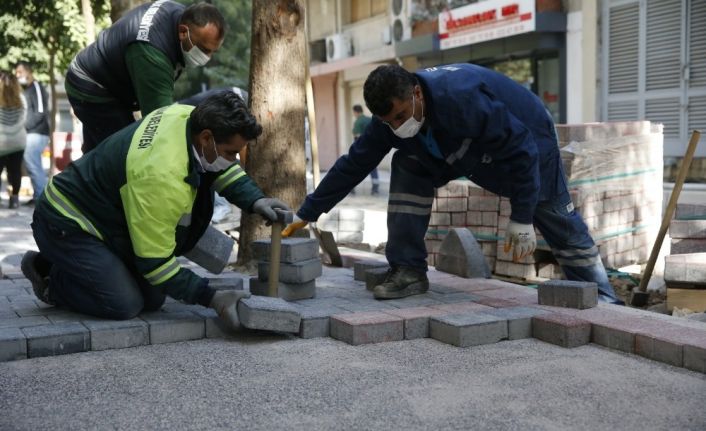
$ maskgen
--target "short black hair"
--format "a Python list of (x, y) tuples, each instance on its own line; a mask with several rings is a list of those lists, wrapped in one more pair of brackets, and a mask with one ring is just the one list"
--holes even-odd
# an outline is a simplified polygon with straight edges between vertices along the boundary
[(373, 70), (369, 75), (364, 84), (364, 98), (367, 106), (372, 113), (378, 116), (384, 116), (388, 114), (392, 108), (392, 99), (404, 100), (412, 97), (413, 87), (419, 83), (414, 74), (397, 65), (382, 65)]
[(353, 104), (352, 110), (357, 113), (363, 113), (362, 105), (356, 104), (354, 106)]
[(212, 130), (215, 142), (223, 143), (236, 134), (247, 140), (255, 139), (262, 134), (262, 128), (257, 122), (256, 118), (251, 114), (242, 98), (230, 90), (224, 90), (207, 98), (196, 106), (190, 115), (190, 125), (192, 134), (197, 134), (206, 129)]
[(29, 62), (27, 61), (21, 60), (16, 63), (15, 68), (22, 66), (24, 69), (31, 73), (33, 72), (33, 68)]
[(226, 23), (224, 17), (216, 7), (210, 4), (203, 2), (201, 2), (190, 6), (185, 9), (180, 19), (180, 24), (192, 24), (198, 27), (203, 27), (210, 23), (214, 24), (218, 30), (219, 38), (223, 39), (226, 29)]

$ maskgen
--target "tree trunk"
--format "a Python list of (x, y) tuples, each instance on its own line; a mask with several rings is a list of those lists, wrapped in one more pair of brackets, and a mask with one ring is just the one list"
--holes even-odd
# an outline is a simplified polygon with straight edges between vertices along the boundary
[(88, 45), (95, 41), (95, 19), (92, 10), (90, 0), (81, 0), (82, 13), (84, 20), (86, 28), (87, 41), (86, 45)]
[[(307, 64), (304, 25), (305, 11), (301, 0), (253, 1), (252, 8), (252, 26), (249, 98), (252, 112), (263, 127), (263, 133), (256, 143), (248, 147), (248, 155), (244, 168), (267, 195), (281, 199), (295, 210), (299, 207), (306, 193), (304, 121), (306, 111), (305, 104), (305, 81)], [(252, 258), (250, 246), (253, 240), (270, 237), (271, 232), (259, 215), (242, 214), (238, 263), (245, 266)]]
[(51, 100), (50, 121), (50, 132), (49, 134), (50, 138), (49, 142), (50, 156), (50, 163), (49, 172), (51, 176), (55, 173), (54, 144), (53, 138), (56, 125), (57, 104), (56, 89), (56, 49), (49, 49), (49, 76)]

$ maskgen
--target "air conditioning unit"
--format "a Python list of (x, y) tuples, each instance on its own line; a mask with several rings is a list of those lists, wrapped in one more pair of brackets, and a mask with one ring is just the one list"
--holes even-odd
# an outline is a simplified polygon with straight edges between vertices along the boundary
[(350, 35), (339, 33), (326, 38), (326, 58), (327, 62), (330, 62), (346, 58), (352, 56), (352, 45)]
[(395, 43), (403, 41), (411, 38), (411, 28), (410, 19), (413, 6), (413, 0), (390, 0), (390, 30), (392, 42)]

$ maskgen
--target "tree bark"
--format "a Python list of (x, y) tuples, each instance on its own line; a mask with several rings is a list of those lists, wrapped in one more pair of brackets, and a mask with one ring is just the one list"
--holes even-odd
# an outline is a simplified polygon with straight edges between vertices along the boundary
[(84, 20), (86, 28), (87, 41), (86, 45), (88, 45), (95, 41), (95, 20), (91, 6), (90, 0), (81, 0), (82, 13)]
[[(302, 0), (272, 0), (252, 2), (252, 27), (249, 100), (252, 112), (263, 127), (263, 133), (253, 145), (249, 146), (245, 169), (267, 195), (281, 199), (295, 210), (299, 207), (306, 193), (304, 120), (306, 112), (305, 82), (307, 65), (304, 25), (305, 13)], [(252, 259), (251, 244), (253, 240), (270, 237), (271, 232), (259, 215), (242, 214), (238, 263), (245, 266)]]
[(56, 49), (50, 46), (48, 47), (49, 55), (49, 76), (51, 100), (50, 117), (50, 134), (49, 132), (50, 140), (49, 144), (50, 154), (50, 165), (49, 170), (50, 176), (54, 175), (55, 171), (54, 146), (53, 138), (56, 127), (57, 102), (56, 91), (56, 82), (57, 84), (56, 76)]

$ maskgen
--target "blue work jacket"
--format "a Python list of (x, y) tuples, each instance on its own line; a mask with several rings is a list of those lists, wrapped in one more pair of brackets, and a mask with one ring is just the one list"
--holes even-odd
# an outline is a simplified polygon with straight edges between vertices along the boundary
[(454, 178), (465, 176), (480, 186), (496, 194), (510, 198), (512, 210), (511, 219), (520, 223), (531, 224), (537, 201), (550, 199), (566, 190), (566, 186), (553, 121), (539, 98), (530, 91), (504, 75), (474, 64), (453, 64), (420, 70), (415, 73), (424, 94), (425, 128), (430, 127), (443, 161), (432, 155), (423, 141), (423, 131), (411, 138), (400, 139), (378, 117), (374, 117), (364, 132), (351, 146), (348, 153), (339, 158), (314, 192), (307, 197), (297, 215), (304, 220), (314, 221), (324, 212), (328, 212), (374, 169), (393, 147), (415, 156), (427, 166), (434, 166), (430, 171), (437, 187)]

